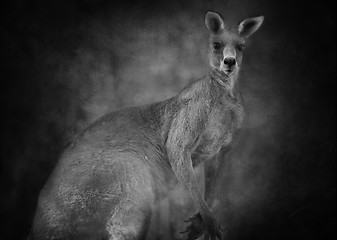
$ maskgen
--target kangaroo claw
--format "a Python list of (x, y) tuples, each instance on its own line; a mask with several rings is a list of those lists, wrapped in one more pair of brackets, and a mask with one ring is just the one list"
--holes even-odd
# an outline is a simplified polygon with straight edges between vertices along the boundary
[[(225, 230), (218, 224), (216, 222), (205, 222), (202, 218), (200, 214), (201, 213), (197, 213), (185, 221), (185, 222), (189, 222), (189, 224), (183, 232), (179, 232), (183, 234), (188, 233), (187, 238), (186, 240), (194, 240), (204, 235), (205, 236), (205, 240), (221, 240), (222, 238), (222, 234)], [(218, 226), (216, 228), (214, 225), (214, 223)]]

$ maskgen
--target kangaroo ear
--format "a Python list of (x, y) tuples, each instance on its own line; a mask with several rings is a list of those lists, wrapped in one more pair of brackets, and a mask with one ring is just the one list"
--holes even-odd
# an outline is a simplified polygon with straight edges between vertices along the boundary
[(263, 16), (259, 16), (259, 17), (250, 18), (246, 19), (240, 23), (238, 29), (240, 36), (247, 38), (260, 28), (261, 24), (262, 25), (264, 18)]
[(224, 22), (220, 14), (214, 12), (208, 11), (205, 16), (205, 23), (208, 29), (214, 34), (215, 34), (222, 30), (225, 26), (224, 27)]

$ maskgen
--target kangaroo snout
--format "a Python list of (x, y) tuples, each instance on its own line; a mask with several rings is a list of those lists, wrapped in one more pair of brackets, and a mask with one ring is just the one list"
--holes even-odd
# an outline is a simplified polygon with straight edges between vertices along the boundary
[(236, 65), (236, 59), (233, 57), (226, 57), (223, 61), (225, 65), (229, 68), (234, 67), (232, 66)]

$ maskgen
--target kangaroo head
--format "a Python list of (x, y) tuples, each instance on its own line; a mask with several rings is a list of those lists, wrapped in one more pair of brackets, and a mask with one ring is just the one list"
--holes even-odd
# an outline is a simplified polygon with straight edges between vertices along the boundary
[(265, 17), (261, 16), (252, 18), (249, 18), (243, 21), (234, 29), (230, 29), (226, 27), (222, 18), (220, 14), (214, 12), (208, 11), (205, 16), (205, 23), (207, 27), (211, 34), (209, 48), (210, 46), (210, 64), (211, 70), (216, 72), (218, 74), (227, 76), (237, 75), (241, 65), (242, 59), (242, 52), (244, 48), (245, 44), (245, 40), (255, 32), (261, 25)]

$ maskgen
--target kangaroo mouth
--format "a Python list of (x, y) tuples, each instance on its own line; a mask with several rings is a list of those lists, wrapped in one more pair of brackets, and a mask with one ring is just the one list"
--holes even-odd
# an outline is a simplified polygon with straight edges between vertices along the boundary
[(234, 69), (226, 69), (222, 71), (224, 72), (224, 73), (229, 76), (230, 75), (234, 73)]

